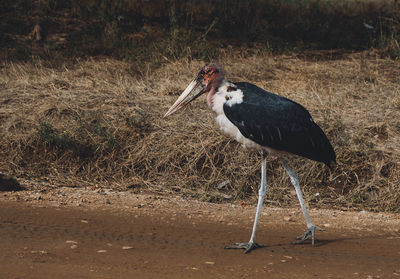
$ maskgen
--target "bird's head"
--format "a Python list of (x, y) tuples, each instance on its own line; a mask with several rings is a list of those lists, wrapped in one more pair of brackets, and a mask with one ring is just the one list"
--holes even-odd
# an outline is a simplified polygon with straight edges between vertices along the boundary
[(174, 113), (204, 93), (209, 92), (216, 89), (222, 80), (224, 75), (223, 71), (220, 67), (215, 64), (210, 64), (203, 67), (198, 74), (187, 87), (172, 106), (168, 110), (164, 117), (166, 117)]

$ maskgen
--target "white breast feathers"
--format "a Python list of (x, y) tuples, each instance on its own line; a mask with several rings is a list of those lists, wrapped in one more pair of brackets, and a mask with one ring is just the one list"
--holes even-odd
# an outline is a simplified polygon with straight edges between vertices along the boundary
[(225, 103), (230, 106), (232, 106), (235, 104), (239, 104), (243, 102), (243, 94), (242, 90), (238, 89), (235, 85), (227, 81), (226, 81), (219, 87), (217, 92), (213, 95), (213, 103), (212, 110), (218, 115), (223, 113), (223, 106)]
[(243, 101), (243, 94), (242, 90), (238, 89), (235, 85), (229, 82), (225, 82), (222, 86), (219, 87), (218, 91), (214, 93), (213, 100), (213, 104), (212, 109), (216, 115), (216, 121), (222, 131), (222, 132), (226, 134), (240, 143), (247, 148), (252, 148), (261, 149), (262, 147), (253, 141), (244, 137), (237, 127), (225, 116), (223, 109), (224, 104), (231, 106), (242, 103)]

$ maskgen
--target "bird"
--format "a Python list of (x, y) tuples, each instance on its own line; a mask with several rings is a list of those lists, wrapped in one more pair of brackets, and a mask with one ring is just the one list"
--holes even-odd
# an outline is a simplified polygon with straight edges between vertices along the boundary
[(304, 217), (307, 228), (305, 233), (298, 237), (292, 244), (300, 244), (311, 237), (313, 246), (315, 241), (315, 231), (322, 231), (323, 229), (313, 224), (307, 211), (297, 175), (284, 158), (288, 154), (293, 154), (323, 163), (331, 169), (336, 163), (336, 154), (329, 140), (320, 127), (316, 124), (308, 111), (301, 105), (296, 102), (284, 97), (267, 91), (253, 84), (246, 82), (230, 82), (225, 76), (225, 72), (222, 67), (215, 63), (211, 63), (204, 66), (165, 114), (164, 117), (168, 117), (205, 93), (208, 106), (215, 114), (215, 119), (222, 132), (243, 145), (246, 149), (258, 151), (262, 154), (261, 175), (261, 181), (258, 193), (258, 202), (251, 235), (249, 242), (237, 243), (224, 247), (228, 249), (244, 249), (246, 253), (264, 246), (257, 242), (256, 235), (259, 219), (267, 189), (266, 170), (266, 160), (268, 155), (276, 156), (280, 159), (295, 189)]

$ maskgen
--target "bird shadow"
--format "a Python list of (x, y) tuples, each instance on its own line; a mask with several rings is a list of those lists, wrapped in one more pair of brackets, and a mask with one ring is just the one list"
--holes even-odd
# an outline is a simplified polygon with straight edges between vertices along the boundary
[[(311, 240), (307, 240), (302, 243), (297, 243), (293, 242), (285, 243), (265, 244), (267, 245), (260, 244), (255, 248), (250, 251), (252, 252), (255, 250), (261, 250), (268, 249), (274, 252), (274, 249), (280, 250), (281, 249), (287, 250), (289, 246), (290, 247), (296, 247), (296, 246), (305, 248), (310, 247), (323, 247), (347, 241), (363, 241), (363, 240), (367, 241), (371, 239), (376, 239), (376, 236), (363, 236), (359, 237), (342, 237), (326, 239), (320, 239), (316, 240), (313, 246)], [(384, 238), (393, 237), (393, 234), (389, 234), (385, 235), (380, 235), (379, 238)], [(225, 245), (224, 249), (232, 249)]]
[(320, 239), (315, 241), (314, 245), (313, 246), (310, 240), (310, 242), (298, 243), (291, 243), (292, 245), (297, 246), (303, 246), (308, 245), (316, 247), (321, 247), (326, 246), (331, 244), (345, 241), (349, 240), (353, 240), (356, 238), (336, 238), (334, 239)]
[[(335, 243), (339, 243), (345, 241), (353, 240), (357, 240), (359, 238), (337, 238), (335, 239), (321, 239), (317, 241), (316, 240), (313, 246), (311, 242), (312, 241), (301, 243), (281, 243), (262, 245), (264, 244), (258, 244), (258, 246), (254, 248), (250, 251), (245, 251), (245, 254), (249, 254), (254, 252), (256, 250), (264, 250), (266, 249), (271, 251), (269, 252), (274, 252), (282, 249), (285, 250), (289, 250), (286, 248), (291, 247), (297, 247), (295, 246), (304, 247), (322, 247), (330, 245)], [(225, 246), (224, 249), (227, 249), (240, 250), (240, 248), (233, 248), (229, 246)]]
[(313, 246), (310, 239), (310, 241), (306, 241), (302, 243), (297, 243), (293, 242), (287, 243), (280, 243), (269, 245), (260, 245), (259, 249), (260, 248), (276, 248), (293, 247), (297, 247), (295, 246), (302, 247), (322, 247), (330, 245), (336, 243), (340, 243), (344, 241), (346, 241), (355, 240), (359, 238), (355, 238), (347, 237), (345, 238), (341, 237), (343, 238), (327, 239), (323, 239), (315, 240), (315, 242)]

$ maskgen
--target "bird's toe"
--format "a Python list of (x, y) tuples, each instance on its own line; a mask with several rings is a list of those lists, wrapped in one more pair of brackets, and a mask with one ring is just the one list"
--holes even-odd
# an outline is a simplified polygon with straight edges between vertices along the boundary
[(297, 241), (292, 242), (292, 244), (300, 244), (305, 243), (303, 242), (311, 237), (312, 243), (312, 245), (314, 245), (315, 239), (315, 231), (323, 231), (325, 230), (317, 226), (313, 225), (309, 227), (308, 227), (305, 233), (302, 235), (298, 237), (297, 236)]
[(250, 242), (248, 243), (236, 243), (233, 245), (225, 246), (224, 249), (244, 249), (246, 254), (247, 253), (248, 253), (255, 249), (263, 247), (264, 246), (255, 242)]

